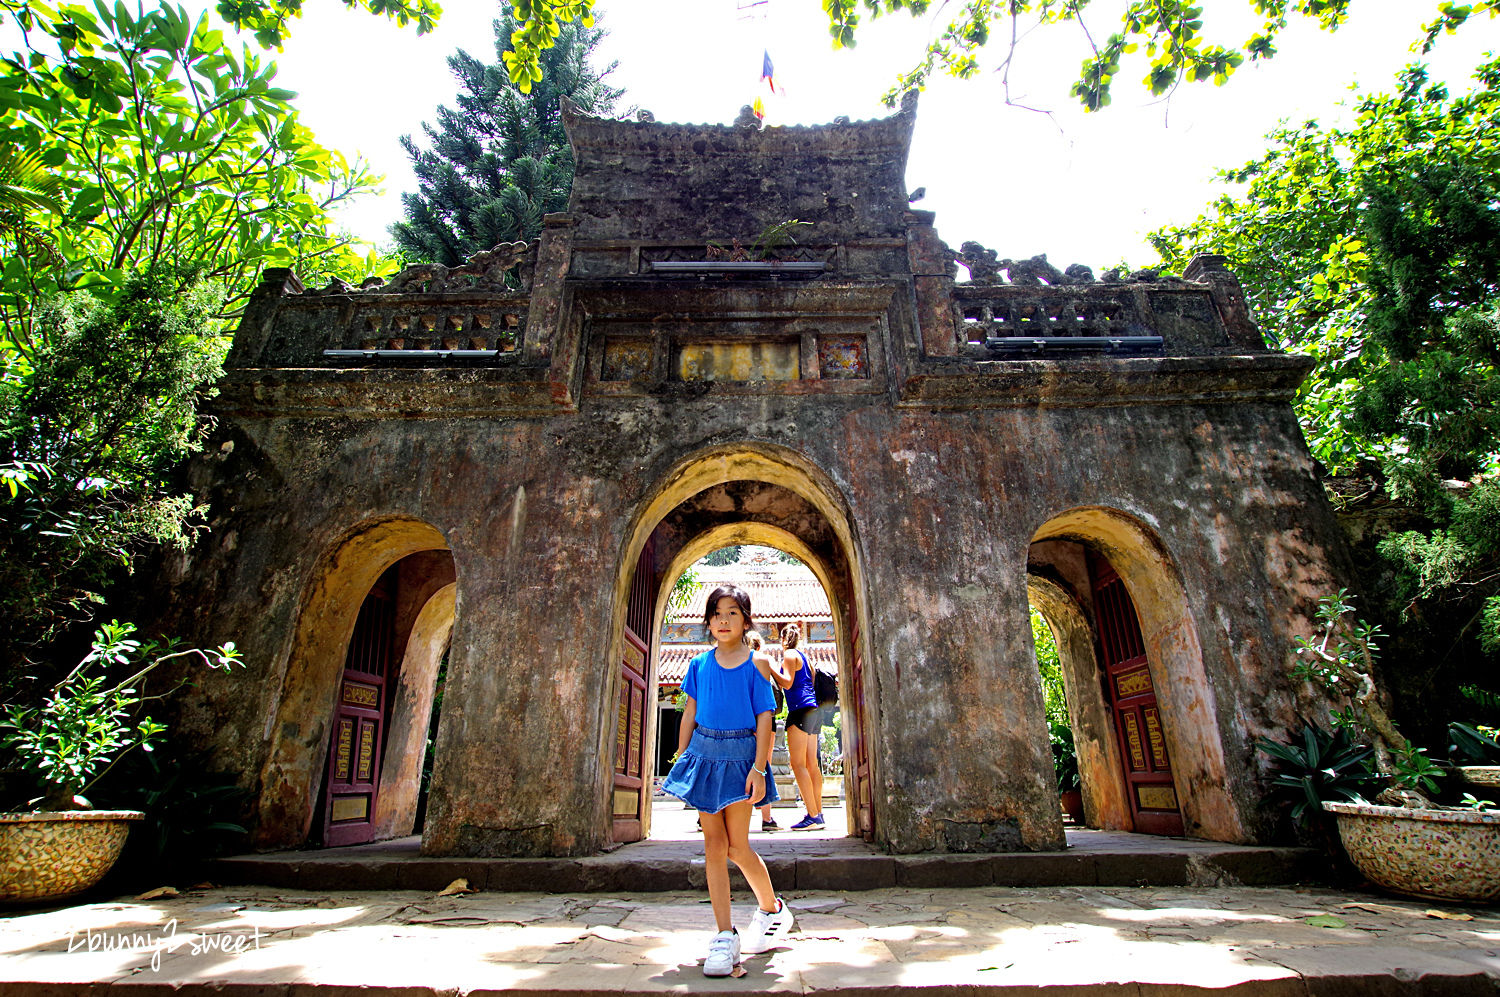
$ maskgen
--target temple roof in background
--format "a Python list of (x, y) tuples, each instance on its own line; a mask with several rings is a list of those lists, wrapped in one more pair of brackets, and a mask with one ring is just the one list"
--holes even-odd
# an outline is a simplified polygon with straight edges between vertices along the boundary
[[(660, 649), (658, 668), (658, 685), (680, 685), (688, 664), (692, 659), (708, 649), (708, 644), (663, 644)], [(803, 645), (802, 649), (815, 668), (837, 676), (837, 648), (833, 642)]]

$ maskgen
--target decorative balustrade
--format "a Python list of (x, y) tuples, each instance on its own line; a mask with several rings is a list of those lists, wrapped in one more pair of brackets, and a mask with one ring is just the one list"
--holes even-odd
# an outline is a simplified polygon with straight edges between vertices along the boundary
[(324, 354), (372, 352), (382, 355), (398, 355), (414, 352), (482, 353), (497, 355), (515, 351), (523, 330), (527, 304), (524, 298), (502, 301), (490, 300), (481, 305), (437, 300), (415, 303), (408, 299), (389, 296), (394, 300), (360, 305), (346, 328), (345, 346), (325, 349)]
[(1264, 347), (1244, 313), (1243, 296), (1236, 281), (1215, 258), (1204, 257), (1185, 280), (1146, 269), (1125, 276), (1110, 270), (1097, 282), (1089, 269), (1076, 265), (1060, 271), (1041, 256), (1022, 261), (1002, 259), (974, 243), (966, 243), (955, 259), (969, 267), (973, 280), (953, 286), (952, 301), (960, 348), (971, 356), (1089, 351), (1147, 353), (1208, 353)]

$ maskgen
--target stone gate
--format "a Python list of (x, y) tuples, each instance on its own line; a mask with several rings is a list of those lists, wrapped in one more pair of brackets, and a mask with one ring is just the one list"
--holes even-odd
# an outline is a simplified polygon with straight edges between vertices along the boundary
[[(252, 833), (265, 849), (411, 833), (424, 761), (431, 767), (422, 850), (435, 855), (579, 855), (647, 832), (653, 709), (638, 709), (671, 580), (698, 557), (726, 543), (771, 543), (809, 563), (829, 593), (839, 649), (852, 829), (896, 852), (1056, 849), (1065, 843), (1027, 612), (1035, 604), (1059, 636), (1090, 824), (1248, 843), (1272, 836), (1254, 738), (1283, 736), (1306, 705), (1286, 677), (1286, 657), (1343, 567), (1335, 527), (1289, 403), (1310, 362), (1266, 348), (1223, 261), (1200, 256), (1182, 276), (1103, 274), (943, 245), (928, 213), (910, 209), (903, 179), (915, 102), (887, 119), (813, 127), (695, 126), (566, 116), (578, 168), (568, 212), (547, 217), (538, 243), (497, 248), (461, 268), (413, 267), (388, 284), (303, 288), (288, 270), (268, 270), (234, 339), (210, 450), (191, 469), (195, 491), (212, 506), (210, 538), (168, 570), (178, 596), (165, 621), (198, 641), (238, 640), (250, 673), (206, 676), (177, 722), (253, 793)], [(437, 675), (447, 661), (432, 749), (425, 747)]]

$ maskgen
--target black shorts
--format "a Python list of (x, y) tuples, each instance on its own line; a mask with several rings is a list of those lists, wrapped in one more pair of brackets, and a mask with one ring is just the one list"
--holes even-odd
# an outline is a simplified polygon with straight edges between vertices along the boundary
[(786, 723), (788, 730), (795, 727), (812, 736), (817, 736), (819, 732), (819, 714), (818, 707), (812, 706), (788, 711)]

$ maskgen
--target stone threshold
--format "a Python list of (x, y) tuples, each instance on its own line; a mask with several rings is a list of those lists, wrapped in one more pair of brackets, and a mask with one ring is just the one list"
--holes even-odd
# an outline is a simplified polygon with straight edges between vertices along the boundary
[[(1240, 845), (1104, 831), (1069, 830), (1067, 851), (1053, 852), (889, 855), (856, 837), (751, 836), (778, 889), (857, 891), (891, 888), (1123, 886), (1277, 886), (1326, 880), (1327, 864), (1310, 848)], [(706, 889), (705, 867), (700, 844), (694, 840), (645, 841), (624, 845), (607, 854), (575, 858), (475, 858), (422, 856), (417, 836), (361, 846), (237, 856), (215, 861), (207, 873), (214, 882), (314, 890), (439, 890), (460, 877), (473, 889), (495, 892), (531, 891), (552, 893), (667, 892)], [(735, 889), (745, 888), (737, 870), (730, 868)]]

